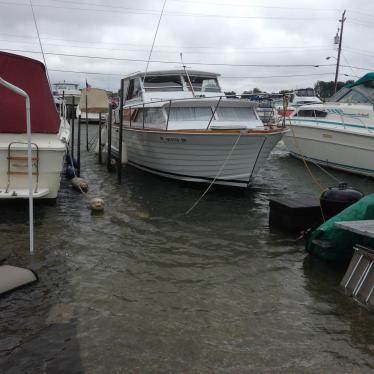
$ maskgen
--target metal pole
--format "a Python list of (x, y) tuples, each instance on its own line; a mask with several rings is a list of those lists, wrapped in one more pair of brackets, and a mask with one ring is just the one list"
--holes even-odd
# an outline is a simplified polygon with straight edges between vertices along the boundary
[(26, 101), (25, 103), (26, 111), (26, 117), (27, 139), (27, 150), (28, 158), (27, 156), (28, 172), (28, 177), (29, 199), (29, 246), (30, 254), (34, 254), (34, 231), (33, 208), (33, 192), (32, 169), (32, 159), (31, 136), (31, 127), (30, 100), (28, 94), (24, 91), (16, 86), (4, 80), (0, 76), (0, 84), (5, 87), (9, 89), (19, 95), (24, 97)]
[(169, 103), (167, 115), (167, 117), (166, 130), (168, 130), (169, 119), (170, 115), (171, 106), (172, 100), (170, 100)]
[(108, 135), (107, 142), (107, 170), (110, 171), (111, 169), (111, 151), (112, 133), (112, 104), (109, 104), (108, 123), (108, 127), (107, 132), (108, 130), (107, 137)]
[(338, 78), (340, 61), (341, 48), (342, 46), (342, 41), (343, 33), (344, 23), (346, 19), (345, 16), (346, 10), (343, 11), (341, 20), (338, 21), (341, 22), (340, 37), (338, 50), (338, 54), (337, 61), (335, 77), (334, 88), (334, 92), (335, 94), (337, 90)]
[(89, 145), (88, 128), (88, 98), (87, 100), (88, 93), (86, 88), (85, 104), (86, 106), (86, 114), (85, 119), (86, 117), (86, 150), (89, 151)]
[(74, 158), (74, 146), (75, 128), (75, 115), (74, 111), (75, 103), (75, 98), (73, 95), (72, 99), (72, 103), (71, 118), (71, 157)]
[(102, 162), (102, 144), (101, 131), (101, 127), (102, 115), (103, 114), (99, 113), (99, 128), (98, 141), (99, 145), (98, 154), (98, 160), (101, 165)]
[(222, 98), (222, 96), (220, 96), (216, 106), (215, 106), (214, 110), (210, 119), (207, 127), (206, 130), (208, 130), (211, 123), (213, 119), (217, 109), (219, 105)]
[(78, 130), (77, 147), (77, 176), (80, 177), (81, 158), (80, 156), (81, 144), (81, 115), (79, 115), (78, 120)]
[(123, 131), (123, 114), (124, 94), (124, 79), (121, 79), (121, 87), (120, 108), (120, 113), (119, 134), (118, 150), (117, 171), (117, 175), (118, 183), (121, 184), (122, 180), (122, 151)]

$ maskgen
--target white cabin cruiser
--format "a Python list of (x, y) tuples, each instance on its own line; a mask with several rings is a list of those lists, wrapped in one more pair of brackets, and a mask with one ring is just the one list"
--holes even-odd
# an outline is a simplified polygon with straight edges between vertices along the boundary
[[(60, 117), (57, 112), (47, 79), (44, 65), (40, 62), (26, 57), (8, 53), (0, 52), (0, 76), (7, 82), (23, 90), (29, 95), (30, 104), (32, 140), (33, 198), (55, 199), (59, 189), (66, 148), (70, 135), (70, 127), (64, 116)], [(0, 111), (1, 115), (0, 126), (0, 199), (12, 199), (29, 198), (28, 184), (26, 118), (25, 101), (26, 100), (4, 86), (0, 86)]]
[(373, 109), (374, 99), (374, 73), (369, 73), (354, 83), (345, 87), (335, 95), (334, 101), (330, 101), (323, 104), (313, 104), (299, 107), (286, 122), (290, 126), (291, 130), (283, 139), (291, 154), (296, 157), (305, 159), (326, 166), (358, 174), (374, 177), (374, 113)]
[[(265, 126), (257, 116), (255, 102), (226, 98), (217, 79), (219, 75), (200, 71), (170, 70), (145, 73), (137, 73), (123, 79), (124, 94), (123, 111), (123, 146), (129, 163), (138, 168), (159, 175), (184, 181), (209, 183), (213, 181), (217, 184), (234, 186), (247, 187), (287, 129)], [(119, 127), (115, 127), (112, 136), (112, 150), (118, 153), (118, 141)], [(117, 123), (121, 119), (117, 117)]]

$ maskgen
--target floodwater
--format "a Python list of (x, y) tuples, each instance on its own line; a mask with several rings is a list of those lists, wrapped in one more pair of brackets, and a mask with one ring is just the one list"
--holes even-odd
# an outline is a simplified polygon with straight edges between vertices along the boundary
[[(35, 269), (40, 279), (38, 283), (12, 293), (0, 300), (0, 372), (5, 374), (32, 373), (311, 373), (372, 373), (374, 369), (374, 317), (339, 291), (338, 285), (344, 273), (305, 255), (302, 240), (268, 228), (268, 199), (272, 197), (318, 194), (319, 190), (307, 174), (301, 161), (290, 158), (281, 142), (274, 151), (252, 187), (245, 191), (233, 189), (213, 189), (189, 215), (183, 215), (201, 195), (206, 186), (188, 185), (150, 175), (130, 167), (124, 168), (123, 184), (118, 186), (115, 174), (108, 173), (104, 165), (98, 165), (94, 154), (83, 153), (83, 174), (90, 183), (90, 195), (104, 198), (106, 205), (104, 215), (92, 215), (82, 195), (75, 191), (64, 180), (56, 206), (37, 206), (35, 217), (35, 255), (28, 255), (27, 207), (3, 207), (0, 225), (0, 257), (6, 256), (9, 264), (28, 266)], [(333, 171), (332, 173), (367, 193), (374, 192), (374, 180)], [(313, 166), (312, 171), (324, 186), (335, 184), (328, 176)]]

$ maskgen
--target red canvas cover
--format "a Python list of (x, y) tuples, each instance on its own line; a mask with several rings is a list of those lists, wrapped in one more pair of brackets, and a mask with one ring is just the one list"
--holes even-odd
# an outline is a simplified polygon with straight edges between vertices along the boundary
[[(31, 116), (31, 128), (33, 133), (56, 133), (59, 131), (60, 121), (46, 75), (45, 68), (41, 62), (22, 56), (8, 53), (0, 51), (0, 77), (25, 91), (30, 96)], [(0, 133), (26, 133), (26, 118), (25, 99), (6, 88), (0, 85)]]

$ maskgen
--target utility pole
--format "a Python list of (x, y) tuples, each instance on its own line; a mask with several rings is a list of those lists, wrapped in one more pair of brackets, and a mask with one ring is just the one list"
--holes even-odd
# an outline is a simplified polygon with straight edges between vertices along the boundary
[(341, 24), (339, 40), (338, 54), (337, 59), (336, 69), (334, 85), (334, 93), (336, 93), (337, 89), (338, 77), (340, 61), (340, 56), (341, 52), (342, 42), (343, 33), (344, 23), (346, 19), (345, 15), (346, 11), (345, 9), (340, 20), (339, 21)]

